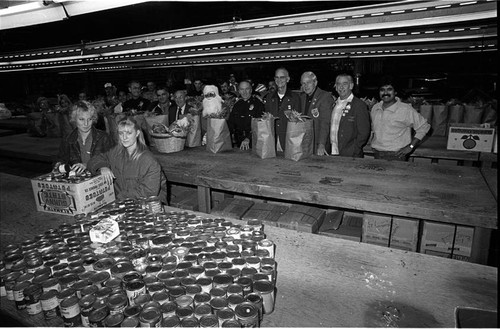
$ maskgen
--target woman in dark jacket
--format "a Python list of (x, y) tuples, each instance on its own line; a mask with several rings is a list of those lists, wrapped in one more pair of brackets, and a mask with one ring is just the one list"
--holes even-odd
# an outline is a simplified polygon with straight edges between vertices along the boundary
[(87, 167), (87, 163), (91, 157), (107, 151), (113, 146), (113, 141), (106, 132), (96, 129), (94, 125), (97, 119), (97, 111), (93, 105), (86, 101), (77, 101), (71, 108), (69, 116), (71, 121), (76, 127), (67, 137), (62, 139), (57, 158), (57, 162), (61, 162), (70, 165), (72, 170), (79, 174), (83, 172)]

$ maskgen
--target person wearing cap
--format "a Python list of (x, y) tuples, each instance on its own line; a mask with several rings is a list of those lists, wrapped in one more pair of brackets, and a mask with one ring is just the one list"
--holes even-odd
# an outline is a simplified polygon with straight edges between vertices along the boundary
[(285, 114), (285, 111), (293, 111), (301, 112), (300, 101), (299, 95), (287, 87), (290, 80), (289, 72), (285, 68), (281, 67), (275, 71), (275, 80), (277, 87), (276, 91), (269, 93), (266, 98), (265, 107), (265, 111), (270, 113), (277, 118), (276, 123), (277, 147), (277, 152), (283, 152), (285, 147), (286, 133), (288, 120)]
[(105, 91), (105, 99), (104, 97), (106, 107), (109, 108), (113, 108), (119, 103), (118, 99), (116, 95), (116, 87), (112, 85), (112, 84), (108, 82), (109, 83), (105, 83), (104, 87)]
[(240, 97), (234, 105), (228, 119), (228, 126), (236, 146), (243, 150), (248, 150), (251, 146), (252, 137), (251, 126), (252, 118), (261, 118), (264, 111), (264, 105), (258, 98), (252, 95), (252, 87), (249, 81), (242, 81), (239, 85), (239, 89)]
[(122, 106), (123, 108), (123, 112), (133, 112), (137, 113), (146, 111), (150, 104), (150, 101), (146, 99), (141, 96), (141, 86), (140, 82), (134, 80), (129, 82), (128, 86), (130, 94), (131, 94), (131, 98), (124, 102)]
[[(339, 74), (336, 78), (335, 88), (339, 96), (336, 101), (331, 116), (330, 131), (331, 155), (338, 155), (348, 157), (364, 157), (363, 148), (370, 135), (370, 115), (366, 103), (353, 94), (354, 84), (354, 80), (350, 74)], [(318, 154), (325, 152), (318, 145)]]
[(331, 115), (334, 102), (333, 98), (330, 93), (323, 90), (318, 87), (318, 81), (316, 75), (310, 71), (305, 71), (301, 77), (301, 83), (302, 91), (300, 95), (301, 103), (301, 108), (303, 109), (303, 113), (313, 119), (314, 135), (314, 144), (313, 153), (319, 155), (326, 155), (329, 144), (329, 139)]
[[(421, 141), (429, 131), (431, 126), (424, 117), (420, 114), (409, 104), (404, 103), (397, 97), (396, 84), (392, 77), (386, 76), (381, 79), (379, 86), (379, 94), (381, 101), (375, 104), (371, 109), (372, 129), (374, 133), (371, 145), (374, 152), (375, 159), (380, 159), (402, 161), (407, 161), (409, 156), (418, 146)], [(412, 130), (416, 132), (412, 138)]]

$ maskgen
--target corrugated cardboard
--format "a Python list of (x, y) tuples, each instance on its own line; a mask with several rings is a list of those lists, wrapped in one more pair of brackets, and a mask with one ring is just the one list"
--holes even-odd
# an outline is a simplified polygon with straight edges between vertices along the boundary
[(479, 125), (467, 124), (454, 124), (449, 126), (449, 131), (447, 145), (447, 150), (460, 150), (469, 151), (488, 152), (492, 152), (495, 129), (493, 128), (483, 128)]
[(256, 219), (260, 219), (265, 225), (274, 226), (278, 226), (278, 221), (280, 217), (288, 211), (289, 207), (281, 205), (265, 203), (255, 203), (245, 214), (242, 218), (243, 220)]
[(453, 253), (452, 258), (466, 261), (470, 260), (471, 253), (474, 233), (474, 228), (470, 227), (457, 225), (456, 233), (455, 238), (455, 242), (453, 248)]
[(452, 249), (453, 245), (453, 240), (455, 232), (455, 225), (451, 224), (439, 223), (434, 222), (424, 221), (422, 237), (420, 248), (421, 253), (429, 254), (447, 258), (451, 258)]
[(325, 210), (319, 208), (301, 205), (292, 205), (286, 213), (281, 216), (278, 220), (278, 227), (293, 229), (299, 231), (313, 233), (317, 233), (319, 228), (323, 222), (325, 215)]
[(104, 178), (100, 175), (79, 183), (49, 182), (43, 179), (51, 175), (47, 174), (35, 178), (31, 180), (36, 206), (38, 211), (73, 216), (77, 214), (86, 214), (95, 210), (115, 200), (115, 196), (113, 184), (107, 183)]
[(362, 242), (374, 244), (382, 246), (389, 246), (389, 242), (391, 226), (391, 216), (385, 215), (381, 215), (369, 213), (364, 213), (363, 216), (362, 239), (361, 240)]
[(411, 251), (417, 251), (418, 244), (418, 240), (419, 220), (399, 217), (393, 216), (392, 221), (392, 225), (390, 241), (389, 247), (393, 248)]
[(362, 231), (363, 215), (360, 213), (349, 212), (347, 211), (331, 210), (326, 213), (325, 219), (319, 230), (318, 234), (359, 242), (361, 241)]
[(254, 202), (249, 200), (241, 199), (229, 198), (231, 199), (226, 199), (221, 202), (218, 206), (213, 209), (211, 213), (218, 216), (227, 217), (238, 219), (242, 219), (243, 215), (254, 205)]

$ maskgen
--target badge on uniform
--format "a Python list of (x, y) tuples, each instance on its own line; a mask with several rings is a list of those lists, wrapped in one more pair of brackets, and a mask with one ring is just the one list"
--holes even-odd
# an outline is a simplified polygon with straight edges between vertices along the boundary
[(250, 104), (249, 109), (249, 111), (252, 111), (254, 109), (254, 105), (252, 104)]
[(311, 113), (314, 118), (318, 118), (319, 116), (319, 112), (318, 108), (315, 108), (311, 110)]

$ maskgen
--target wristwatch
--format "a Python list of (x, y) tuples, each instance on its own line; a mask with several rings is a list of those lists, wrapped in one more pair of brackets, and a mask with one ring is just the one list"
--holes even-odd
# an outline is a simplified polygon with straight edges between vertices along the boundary
[(410, 143), (409, 146), (411, 149), (414, 149), (415, 146)]

